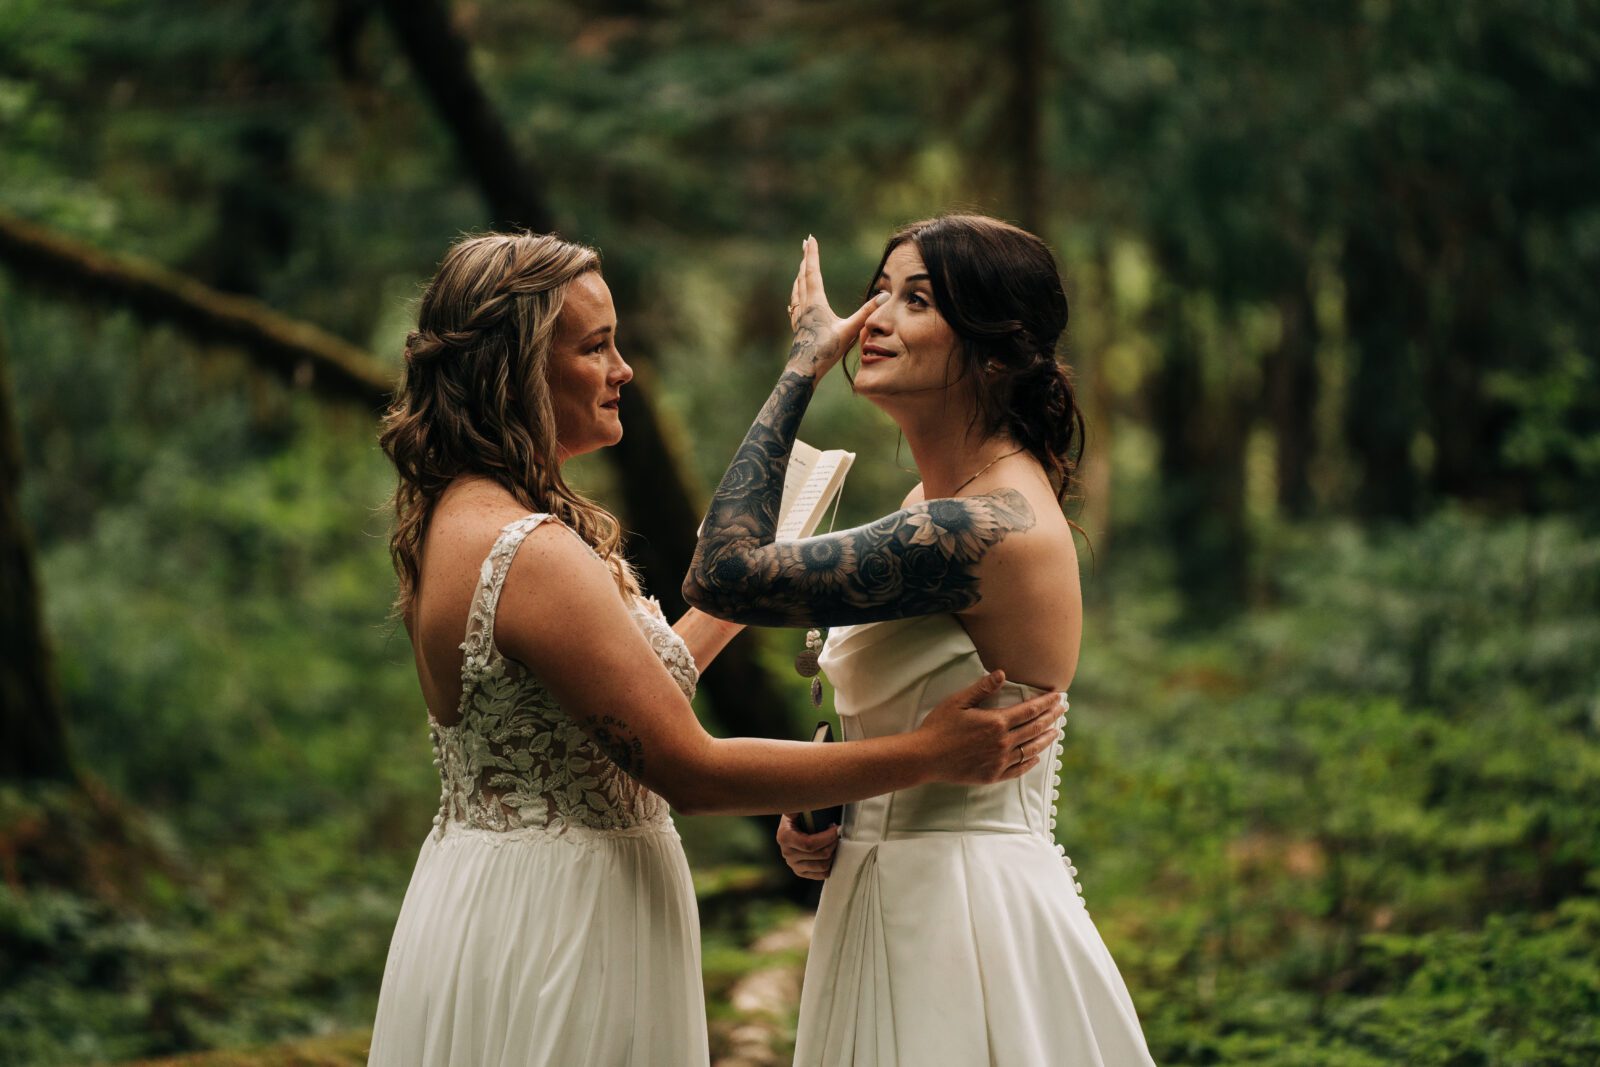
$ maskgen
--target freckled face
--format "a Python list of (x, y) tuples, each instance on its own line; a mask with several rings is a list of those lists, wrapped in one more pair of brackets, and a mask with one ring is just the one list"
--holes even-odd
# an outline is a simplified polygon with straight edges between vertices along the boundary
[(570, 282), (555, 332), (548, 372), (560, 456), (563, 460), (618, 443), (622, 436), (619, 404), (620, 390), (634, 375), (616, 347), (617, 320), (610, 290), (598, 271), (591, 271)]
[(927, 270), (914, 243), (907, 240), (894, 249), (886, 260), (874, 287), (876, 292), (889, 294), (890, 299), (870, 313), (860, 334), (861, 358), (855, 381), (855, 391), (873, 400), (912, 393), (942, 394), (960, 374), (956, 361), (960, 341), (935, 304)]

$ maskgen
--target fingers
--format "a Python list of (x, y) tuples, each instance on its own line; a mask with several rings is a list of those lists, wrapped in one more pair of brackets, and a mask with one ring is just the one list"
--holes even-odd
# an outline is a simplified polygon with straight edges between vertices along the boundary
[(808, 236), (804, 244), (804, 256), (802, 266), (802, 272), (804, 277), (803, 290), (806, 300), (806, 306), (820, 306), (826, 309), (828, 305), (820, 265), (820, 256), (818, 244), (814, 236)]
[(1057, 739), (1058, 731), (1052, 727), (1039, 733), (1017, 747), (1024, 761), (1041, 755), (1045, 750), (1053, 747)]
[(1035, 756), (1007, 769), (997, 780), (1002, 781), (1014, 779), (1023, 776), (1040, 763), (1040, 757)]
[(1004, 684), (1005, 675), (1003, 670), (994, 670), (954, 695), (954, 699), (959, 706), (971, 708), (980, 704), (995, 692)]
[(813, 835), (798, 834), (787, 842), (780, 841), (780, 846), (786, 857), (791, 856), (801, 859), (811, 859), (831, 856), (837, 844), (837, 832), (829, 831), (821, 834)]
[(874, 310), (889, 299), (888, 293), (878, 293), (869, 299), (851, 315), (840, 323), (838, 329), (841, 334), (849, 338), (849, 343), (853, 346), (866, 320)]
[(830, 858), (827, 862), (797, 864), (791, 863), (790, 867), (797, 876), (813, 880), (825, 880), (831, 869), (832, 862)]
[(814, 303), (811, 281), (810, 245), (811, 239), (809, 235), (802, 243), (802, 255), (797, 272), (796, 287), (798, 310), (802, 311)]
[(804, 308), (801, 298), (801, 280), (803, 272), (803, 263), (798, 271), (791, 288), (789, 299), (788, 312), (792, 330), (797, 326), (800, 315)]
[(1027, 730), (1030, 725), (1041, 719), (1046, 719), (1052, 723), (1060, 716), (1059, 693), (1051, 692), (1030, 699), (1005, 709), (1004, 716), (1011, 730)]
[(793, 816), (786, 815), (781, 818), (777, 836), (784, 861), (797, 876), (814, 880), (824, 880), (829, 873), (837, 843), (839, 827), (836, 825), (817, 834), (806, 834), (795, 828)]
[(837, 824), (815, 834), (808, 834), (800, 830), (794, 821), (794, 816), (786, 815), (780, 819), (777, 839), (786, 858), (792, 852), (804, 857), (811, 857), (831, 853), (837, 843), (840, 828)]

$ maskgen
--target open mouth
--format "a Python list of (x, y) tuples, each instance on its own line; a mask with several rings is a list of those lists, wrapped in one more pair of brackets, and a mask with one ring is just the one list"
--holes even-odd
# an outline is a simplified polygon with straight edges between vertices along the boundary
[(872, 345), (867, 345), (862, 347), (861, 359), (863, 364), (896, 358), (897, 353)]
[(620, 398), (614, 398), (614, 399), (601, 403), (601, 407), (609, 410), (616, 411), (620, 411)]

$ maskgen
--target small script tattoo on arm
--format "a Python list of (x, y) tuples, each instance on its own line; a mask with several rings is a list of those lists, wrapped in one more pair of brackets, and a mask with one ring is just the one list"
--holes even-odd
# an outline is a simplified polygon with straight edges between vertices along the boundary
[(585, 730), (603, 753), (625, 773), (637, 780), (642, 773), (644, 764), (643, 744), (626, 722), (610, 715), (587, 717), (584, 721)]

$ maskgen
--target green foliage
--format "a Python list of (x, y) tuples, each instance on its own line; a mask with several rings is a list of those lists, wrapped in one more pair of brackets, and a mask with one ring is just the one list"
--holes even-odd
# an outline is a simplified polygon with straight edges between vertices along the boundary
[(1561, 521), (1491, 524), (1446, 512), (1415, 530), (1370, 536), (1344, 527), (1295, 531), (1266, 562), (1282, 588), (1280, 604), (1214, 633), (1173, 643), (1148, 638), (1149, 619), (1122, 613), (1103, 620), (1074, 690), (1076, 745), (1069, 741), (1059, 836), (1076, 859), (1093, 913), (1134, 992), (1160, 1063), (1584, 1064), (1600, 1049), (1593, 1008), (1600, 993), (1595, 941), (1600, 815), (1584, 798), (1600, 795), (1600, 679), (1595, 669), (1597, 541)]
[[(1140, 0), (1049, 5), (1041, 34), (1016, 42), (1012, 7), (980, 4), (609, 5), (491, 0), (457, 7), (477, 67), (573, 236), (599, 245), (620, 304), (622, 349), (642, 364), (699, 485), (712, 485), (771, 382), (787, 339), (782, 309), (799, 236), (821, 235), (837, 306), (859, 291), (893, 225), (955, 206), (1015, 215), (1021, 137), (1042, 138), (1040, 230), (1059, 251), (1075, 307), (1070, 345), (1104, 478), (1086, 513), (1101, 556), (1085, 581), (1093, 606), (1074, 702), (1060, 830), (1162, 1063), (1589, 1065), (1599, 1059), (1600, 851), (1600, 544), (1593, 526), (1600, 455), (1596, 87), (1600, 55), (1595, 4), (1174, 5)], [(22, 504), (38, 546), (47, 614), (80, 763), (137, 813), (156, 859), (138, 863), (52, 797), (0, 790), (0, 1062), (85, 1063), (358, 1029), (369, 1023), (390, 928), (436, 794), (406, 638), (390, 621), (383, 501), (391, 484), (368, 419), (263, 380), (233, 352), (199, 351), (175, 332), (24, 289), (21, 271), (0, 288), (25, 452)], [(448, 241), (485, 217), (456, 151), (371, 5), (16, 0), (0, 10), (0, 206), (116, 250), (136, 252), (332, 329), (393, 360), (418, 288)], [(1194, 529), (1163, 532), (1161, 516), (1186, 483), (1151, 397), (1180, 338), (1194, 347), (1192, 413), (1248, 432), (1248, 448), (1223, 485), (1247, 500), (1223, 534), (1249, 546), (1250, 611), (1180, 610), (1173, 579), (1201, 558)], [(803, 436), (860, 453), (837, 520), (846, 526), (892, 509), (916, 477), (890, 423), (835, 377), (822, 388)], [(1274, 370), (1299, 298), (1313, 311), (1297, 358), (1315, 367), (1308, 464), (1316, 521), (1279, 522)], [(767, 849), (748, 821), (688, 819), (682, 832), (705, 891), (742, 885)], [(777, 907), (707, 926), (706, 969), (714, 1019), (738, 976), (784, 955), (749, 950), (751, 936), (789, 916)], [(1349, 526), (1333, 518), (1395, 468), (1415, 469), (1431, 519), (1407, 530)], [(73, 884), (35, 856), (38, 827), (69, 827), (66, 853), (102, 875)], [(761, 661), (786, 678), (795, 635), (770, 634)], [(603, 464), (588, 460), (579, 478), (621, 512)], [(1399, 442), (1389, 469), (1361, 450), (1375, 427)], [(1018, 106), (1011, 78), (1037, 60), (1041, 92)]]

